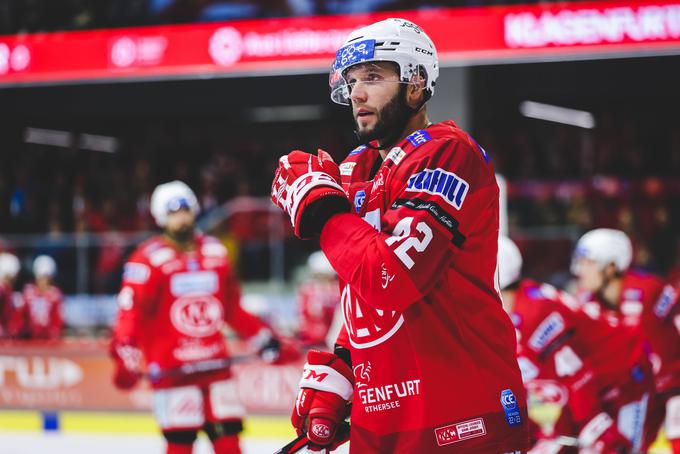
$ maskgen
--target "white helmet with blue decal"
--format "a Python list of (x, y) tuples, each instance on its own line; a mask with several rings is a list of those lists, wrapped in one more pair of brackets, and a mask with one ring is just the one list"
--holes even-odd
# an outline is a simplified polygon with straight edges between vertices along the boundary
[(407, 20), (398, 18), (390, 18), (358, 29), (352, 32), (338, 51), (330, 72), (329, 83), (331, 91), (331, 99), (338, 104), (350, 105), (350, 88), (344, 76), (350, 67), (360, 63), (380, 61), (394, 62), (399, 66), (400, 79), (402, 83), (411, 83), (414, 76), (424, 72), (426, 100), (434, 94), (434, 87), (439, 74), (439, 69), (437, 53), (433, 42), (419, 26)]
[(630, 267), (633, 256), (633, 251), (631, 241), (623, 231), (605, 228), (598, 228), (590, 231), (583, 235), (578, 241), (573, 254), (571, 268), (572, 274), (579, 276), (579, 259), (585, 258), (593, 261), (599, 264), (601, 269), (613, 263), (618, 273), (624, 272)]
[(193, 214), (198, 214), (199, 210), (199, 205), (196, 197), (194, 193), (188, 185), (181, 181), (177, 180), (171, 182), (162, 184), (156, 187), (151, 197), (150, 207), (151, 213), (159, 227), (165, 227), (167, 220), (167, 213), (176, 211), (182, 208), (188, 208)]

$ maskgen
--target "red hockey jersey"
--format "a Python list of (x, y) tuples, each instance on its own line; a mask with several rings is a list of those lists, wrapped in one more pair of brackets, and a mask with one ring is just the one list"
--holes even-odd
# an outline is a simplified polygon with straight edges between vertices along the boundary
[(355, 149), (340, 166), (343, 184), (357, 212), (332, 216), (321, 233), (321, 247), (340, 277), (345, 326), (337, 342), (350, 349), (356, 381), (352, 414), (351, 448), (353, 452), (503, 452), (527, 448), (528, 440), (525, 393), (515, 355), (516, 344), (513, 326), (502, 308), (495, 281), (498, 232), (499, 192), (492, 166), (484, 150), (450, 120), (412, 133), (391, 150), (372, 180), (369, 176), (378, 154), (366, 146)]
[(528, 382), (537, 379), (555, 380), (566, 386), (569, 391), (568, 407), (577, 429), (597, 414), (607, 409), (614, 410), (629, 402), (640, 399), (644, 393), (652, 390), (652, 369), (645, 352), (643, 340), (638, 331), (630, 328), (615, 328), (600, 320), (594, 320), (579, 310), (579, 304), (573, 297), (546, 284), (542, 284), (529, 280), (523, 280), (518, 288), (512, 317), (521, 347), (519, 361), (524, 380)]
[(680, 293), (676, 288), (653, 275), (634, 271), (629, 271), (624, 275), (618, 309), (610, 309), (603, 305), (595, 295), (581, 295), (585, 302), (582, 309), (593, 318), (606, 320), (611, 326), (624, 326), (640, 329), (650, 345), (653, 355), (657, 390), (661, 392), (680, 387)]
[[(227, 250), (214, 238), (200, 236), (196, 238), (196, 247), (194, 251), (180, 251), (164, 237), (158, 236), (146, 241), (133, 253), (125, 266), (121, 291), (118, 296), (119, 310), (114, 336), (118, 342), (136, 344), (142, 351), (150, 370), (160, 372), (194, 362), (227, 358), (228, 353), (221, 329), (225, 321), (242, 337), (248, 338), (257, 334), (265, 325), (256, 317), (241, 309), (239, 286), (231, 271), (227, 256)], [(173, 381), (164, 380), (154, 385), (158, 387), (171, 386)]]
[(24, 323), (24, 328), (20, 330), (33, 339), (59, 339), (63, 325), (63, 320), (61, 312), (63, 301), (63, 294), (56, 286), (50, 285), (44, 290), (39, 289), (35, 284), (27, 284), (24, 288), (22, 295), (23, 303), (18, 311), (17, 316), (21, 318), (18, 324)]

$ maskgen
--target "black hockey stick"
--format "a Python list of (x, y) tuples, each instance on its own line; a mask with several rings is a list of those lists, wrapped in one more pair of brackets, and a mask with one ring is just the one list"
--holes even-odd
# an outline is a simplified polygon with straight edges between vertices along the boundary
[(250, 362), (259, 359), (259, 355), (242, 355), (228, 358), (207, 360), (190, 363), (174, 368), (158, 370), (151, 368), (141, 375), (154, 383), (164, 378), (173, 377), (180, 377), (196, 373), (214, 371), (226, 369), (235, 364)]

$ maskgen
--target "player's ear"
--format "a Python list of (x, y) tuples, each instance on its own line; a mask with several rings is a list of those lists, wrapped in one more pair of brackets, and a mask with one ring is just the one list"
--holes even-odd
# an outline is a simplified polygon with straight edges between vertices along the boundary
[(425, 94), (426, 77), (423, 71), (419, 71), (418, 73), (412, 77), (411, 82), (407, 85), (406, 96), (406, 102), (410, 107), (415, 108), (421, 105), (423, 101)]

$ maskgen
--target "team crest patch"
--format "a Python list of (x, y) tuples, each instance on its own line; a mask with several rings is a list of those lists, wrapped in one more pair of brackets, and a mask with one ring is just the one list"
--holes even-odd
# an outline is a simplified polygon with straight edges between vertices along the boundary
[(444, 446), (469, 439), (483, 436), (487, 434), (483, 418), (476, 418), (471, 420), (452, 424), (438, 428), (434, 430), (438, 446)]
[(412, 144), (414, 148), (416, 148), (431, 140), (433, 138), (424, 130), (418, 130), (406, 137), (407, 140)]

